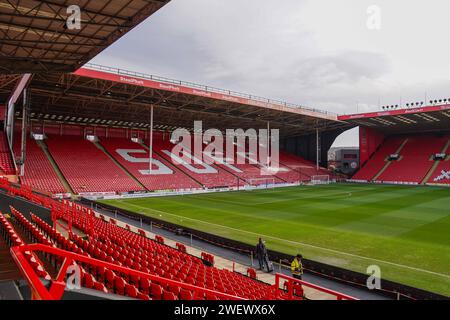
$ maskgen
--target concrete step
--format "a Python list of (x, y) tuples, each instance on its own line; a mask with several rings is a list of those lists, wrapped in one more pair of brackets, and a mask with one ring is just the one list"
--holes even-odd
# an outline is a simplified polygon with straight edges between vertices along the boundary
[(24, 300), (22, 295), (15, 281), (0, 281), (0, 300)]
[(47, 146), (44, 141), (36, 141), (37, 143), (41, 148), (52, 166), (59, 179), (68, 193), (71, 193), (73, 196), (75, 193), (67, 180), (64, 176), (56, 162), (53, 158), (49, 151)]
[(10, 250), (3, 238), (0, 238), (0, 281), (6, 281), (22, 279), (23, 278), (19, 270), (10, 253)]

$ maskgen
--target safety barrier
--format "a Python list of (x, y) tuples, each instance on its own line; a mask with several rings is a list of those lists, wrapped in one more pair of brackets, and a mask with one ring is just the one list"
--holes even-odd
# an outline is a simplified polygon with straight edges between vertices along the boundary
[[(63, 296), (66, 285), (65, 279), (67, 274), (68, 268), (75, 263), (84, 263), (93, 266), (106, 268), (116, 272), (125, 274), (129, 276), (134, 276), (150, 280), (150, 281), (172, 285), (188, 290), (193, 291), (195, 295), (200, 294), (212, 294), (221, 299), (228, 300), (247, 300), (243, 298), (181, 282), (131, 269), (79, 254), (40, 244), (31, 244), (27, 245), (17, 246), (11, 248), (11, 254), (19, 269), (25, 278), (31, 290), (33, 300), (60, 300)], [(40, 252), (50, 254), (64, 259), (62, 266), (57, 273), (56, 279), (52, 279), (49, 289), (44, 285), (28, 261), (25, 256), (25, 252)]]
[[(280, 287), (281, 281), (282, 279), (286, 280), (287, 284), (287, 294), (288, 300), (294, 299), (294, 290), (295, 284), (299, 284), (299, 285), (311, 288), (320, 292), (328, 294), (332, 296), (336, 297), (337, 300), (359, 300), (354, 297), (337, 292), (333, 290), (329, 289), (307, 282), (297, 279), (281, 274), (277, 273), (275, 276), (275, 286), (274, 284), (275, 289)], [(275, 290), (277, 296), (280, 292), (280, 290)]]

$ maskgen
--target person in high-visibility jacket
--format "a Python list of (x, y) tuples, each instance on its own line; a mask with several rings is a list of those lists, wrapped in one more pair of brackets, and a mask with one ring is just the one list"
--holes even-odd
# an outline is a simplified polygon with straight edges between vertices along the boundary
[(301, 254), (297, 254), (291, 264), (291, 269), (292, 277), (297, 279), (302, 280), (303, 271), (302, 258), (303, 258)]

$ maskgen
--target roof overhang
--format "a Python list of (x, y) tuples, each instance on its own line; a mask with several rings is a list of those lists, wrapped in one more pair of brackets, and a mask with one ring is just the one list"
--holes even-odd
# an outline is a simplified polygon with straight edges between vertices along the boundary
[(150, 107), (154, 105), (154, 117), (155, 125), (160, 128), (182, 128), (193, 129), (194, 121), (202, 120), (204, 129), (215, 128), (221, 130), (242, 128), (246, 129), (250, 128), (259, 129), (267, 128), (269, 122), (271, 129), (280, 129), (280, 137), (297, 136), (314, 133), (317, 128), (321, 131), (346, 130), (353, 125), (338, 120), (336, 115), (304, 108), (280, 104), (270, 100), (213, 88), (191, 84), (190, 86), (183, 82), (150, 76), (132, 76), (122, 70), (122, 74), (83, 68), (74, 73), (62, 74), (56, 73), (35, 75), (30, 84), (31, 92), (31, 118), (35, 121), (77, 122), (86, 124), (99, 123), (113, 126), (148, 127), (150, 115)]
[(450, 104), (441, 104), (437, 105), (433, 105), (417, 108), (405, 109), (377, 112), (339, 116), (338, 120), (345, 121), (357, 126), (370, 127), (387, 133), (398, 134), (420, 132), (433, 132), (446, 131), (450, 130)]
[(68, 12), (68, 8), (72, 3), (62, 0), (12, 0), (0, 2), (0, 73), (16, 74), (21, 73), (60, 72), (71, 72), (77, 69), (162, 7), (171, 0), (90, 0), (79, 2), (80, 14), (81, 14), (80, 29), (68, 29), (66, 22), (73, 12)]

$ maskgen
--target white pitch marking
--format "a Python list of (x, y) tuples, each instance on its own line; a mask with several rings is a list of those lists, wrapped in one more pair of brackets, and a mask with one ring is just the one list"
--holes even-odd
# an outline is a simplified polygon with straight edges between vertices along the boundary
[[(304, 243), (294, 241), (271, 236), (248, 231), (230, 227), (208, 222), (203, 221), (170, 213), (133, 204), (127, 202), (127, 204), (135, 207), (160, 213), (160, 217), (162, 216), (161, 213), (176, 217), (177, 218), (181, 218), (214, 226), (227, 229), (250, 234), (266, 238), (269, 238), (286, 242), (298, 245), (301, 245), (326, 251), (338, 254), (340, 254), (372, 261), (374, 261), (399, 267), (417, 271), (431, 274), (443, 277), (450, 279), (450, 275), (443, 274), (431, 271), (404, 265), (382, 260), (353, 254), (345, 252), (322, 247)], [(123, 200), (118, 200), (121, 202)]]

